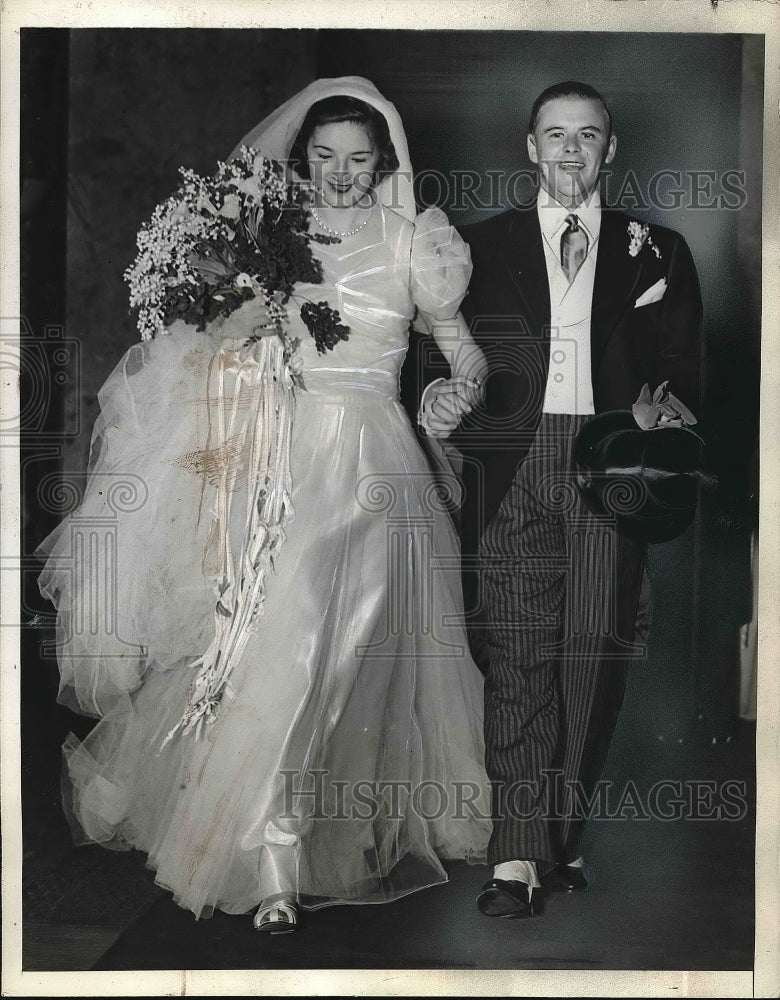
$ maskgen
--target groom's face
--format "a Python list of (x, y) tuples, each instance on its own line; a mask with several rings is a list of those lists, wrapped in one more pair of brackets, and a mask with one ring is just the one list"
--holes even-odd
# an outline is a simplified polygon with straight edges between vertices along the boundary
[(609, 118), (601, 101), (573, 96), (554, 98), (542, 106), (537, 116), (533, 132), (528, 137), (528, 150), (531, 161), (539, 166), (541, 187), (566, 207), (575, 207), (587, 198), (597, 186), (601, 168), (613, 159), (616, 147), (616, 137), (610, 134)]

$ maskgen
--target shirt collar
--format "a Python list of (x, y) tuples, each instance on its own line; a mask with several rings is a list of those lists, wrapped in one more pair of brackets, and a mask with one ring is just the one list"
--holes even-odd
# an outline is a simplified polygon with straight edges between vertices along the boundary
[(563, 205), (556, 200), (546, 191), (541, 191), (537, 199), (537, 211), (542, 232), (548, 242), (553, 243), (559, 238), (564, 228), (566, 217), (570, 214), (576, 214), (592, 245), (600, 231), (601, 213), (601, 202), (600, 193), (598, 186), (586, 200), (573, 210)]

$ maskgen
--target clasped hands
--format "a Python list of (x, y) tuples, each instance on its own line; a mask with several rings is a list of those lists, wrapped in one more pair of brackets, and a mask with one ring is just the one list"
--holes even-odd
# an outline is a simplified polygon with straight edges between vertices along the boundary
[(446, 438), (454, 431), (464, 416), (472, 411), (474, 407), (481, 403), (484, 392), (483, 382), (479, 379), (466, 376), (460, 376), (449, 379), (440, 378), (429, 384), (423, 393), (418, 416), (418, 423), (427, 436), (435, 438)]

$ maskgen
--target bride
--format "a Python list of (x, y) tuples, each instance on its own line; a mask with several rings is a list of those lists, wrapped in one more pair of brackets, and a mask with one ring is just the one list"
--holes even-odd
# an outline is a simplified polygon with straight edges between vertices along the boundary
[[(289, 165), (316, 187), (309, 230), (332, 239), (311, 244), (323, 267), (323, 284), (295, 287), (296, 298), (326, 300), (349, 328), (348, 338), (323, 351), (292, 309), (288, 333), (299, 340), (305, 390), (296, 391), (289, 460), (292, 510), (267, 586), (262, 616), (245, 641), (217, 716), (199, 735), (181, 729), (197, 660), (213, 640), (215, 600), (204, 554), (210, 547), (208, 511), (224, 501), (208, 465), (213, 363), (237, 335), (237, 321), (212, 324), (202, 333), (178, 320), (165, 335), (130, 348), (101, 390), (86, 493), (80, 506), (40, 547), (48, 560), (39, 581), (42, 593), (56, 603), (62, 701), (101, 720), (82, 743), (71, 734), (65, 744), (66, 804), (77, 841), (144, 851), (160, 885), (197, 916), (255, 911), (255, 927), (275, 934), (295, 929), (301, 910), (334, 904), (388, 901), (447, 879), (442, 859), (483, 859), (490, 829), (487, 781), (483, 767), (482, 679), (469, 657), (464, 633), (456, 538), (397, 394), (410, 322), (416, 317), (430, 329), (451, 364), (454, 383), (475, 397), (484, 363), (457, 311), (470, 275), (469, 251), (438, 209), (415, 214), (407, 142), (396, 109), (365, 79), (317, 80), (258, 125), (240, 144)], [(228, 533), (235, 550), (242, 539), (249, 505), (239, 476), (231, 499)], [(250, 325), (261, 325), (250, 304), (239, 309)]]

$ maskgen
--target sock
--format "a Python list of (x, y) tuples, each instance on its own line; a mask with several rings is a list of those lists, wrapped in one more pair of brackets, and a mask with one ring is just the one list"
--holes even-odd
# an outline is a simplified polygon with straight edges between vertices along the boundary
[(567, 867), (574, 868), (582, 868), (584, 865), (584, 857), (580, 856), (572, 862), (567, 863)]
[(528, 892), (530, 901), (532, 888), (539, 888), (540, 884), (537, 871), (537, 866), (535, 862), (524, 860), (512, 860), (497, 864), (494, 868), (493, 877), (497, 879), (510, 880), (517, 880), (526, 883), (529, 888)]

